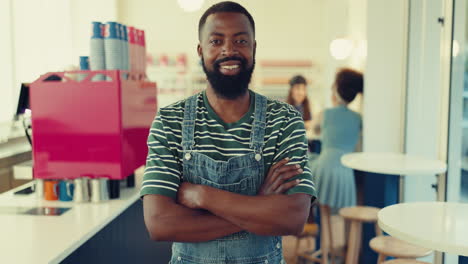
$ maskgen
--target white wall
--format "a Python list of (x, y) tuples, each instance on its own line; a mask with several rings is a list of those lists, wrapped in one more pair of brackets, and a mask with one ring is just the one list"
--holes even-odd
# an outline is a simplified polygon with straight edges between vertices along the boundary
[(11, 5), (9, 0), (7, 1), (0, 1), (0, 30), (2, 35), (2, 39), (0, 42), (0, 57), (2, 61), (0, 64), (0, 128), (0, 142), (5, 132), (2, 133), (3, 129), (1, 123), (11, 119), (13, 111), (13, 102), (11, 99), (13, 96), (13, 84), (14, 82), (13, 77), (14, 73), (12, 52), (11, 52), (13, 45), (12, 46), (11, 23)]
[[(323, 69), (324, 104), (325, 107), (331, 107), (331, 87), (336, 75), (337, 69), (344, 67), (350, 67), (365, 73), (365, 69), (367, 50), (367, 0), (335, 0), (331, 1), (326, 1), (323, 9), (326, 13), (324, 25), (327, 25), (324, 29), (326, 36), (326, 45), (324, 49), (326, 56)], [(348, 59), (341, 60), (337, 60), (331, 56), (329, 46), (332, 41), (338, 38), (345, 38), (351, 40), (353, 44), (353, 51)], [(362, 98), (359, 94), (358, 96), (349, 107), (355, 111), (362, 112)]]
[(404, 138), (403, 134), (405, 105), (404, 96), (406, 83), (406, 52), (407, 20), (407, 1), (403, 0), (368, 0), (367, 5), (368, 21), (367, 25), (368, 47), (365, 77), (364, 115), (363, 134), (363, 151), (392, 152), (402, 152)]
[[(268, 1), (264, 0), (254, 1), (236, 1), (240, 3), (253, 15), (256, 24), (257, 58), (311, 59), (321, 61), (326, 57), (326, 29), (328, 25), (324, 24), (324, 1), (297, 0), (288, 2), (276, 0)], [(187, 13), (178, 6), (177, 1), (125, 0), (118, 0), (119, 6), (119, 21), (145, 29), (148, 42), (148, 52), (159, 54), (163, 52), (169, 54), (186, 53), (190, 56), (196, 57), (196, 47), (198, 43), (198, 20), (207, 8), (218, 1), (212, 0), (205, 1), (201, 9), (195, 12)]]
[(347, 5), (349, 14), (348, 23), (348, 36), (354, 41), (355, 51), (351, 56), (348, 61), (350, 66), (358, 70), (364, 70), (366, 61), (367, 49), (367, 0), (349, 0), (349, 4)]
[(79, 56), (89, 56), (89, 41), (91, 34), (91, 22), (96, 21), (102, 22), (104, 23), (108, 21), (117, 21), (117, 0), (100, 0), (96, 1), (92, 0), (71, 0), (70, 4), (72, 41), (72, 56), (74, 65), (79, 65)]
[(91, 32), (91, 21), (115, 21), (117, 16), (115, 0), (102, 0), (98, 1), (84, 0), (41, 0), (37, 1), (23, 0), (14, 0), (13, 5), (13, 24), (16, 74), (15, 78), (16, 82), (29, 82), (34, 80), (41, 74), (51, 71), (62, 71), (71, 65), (79, 65), (79, 56), (89, 55), (89, 40)]
[(28, 1), (30, 0), (16, 0), (12, 1), (14, 54), (15, 66), (15, 85), (19, 86), (19, 82), (32, 82), (41, 74), (51, 71), (61, 70), (66, 65), (72, 62), (71, 43), (71, 22), (69, 18), (70, 1), (56, 0)]

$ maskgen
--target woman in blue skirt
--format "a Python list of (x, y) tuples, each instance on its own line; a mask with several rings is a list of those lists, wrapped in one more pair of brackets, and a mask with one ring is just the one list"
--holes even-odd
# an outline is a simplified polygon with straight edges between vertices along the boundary
[(322, 258), (327, 258), (331, 247), (328, 245), (333, 245), (331, 230), (330, 214), (337, 212), (340, 208), (354, 206), (356, 205), (356, 187), (354, 173), (352, 169), (343, 166), (340, 160), (343, 155), (347, 153), (354, 152), (361, 135), (362, 121), (360, 114), (353, 111), (348, 108), (348, 104), (352, 102), (358, 94), (363, 92), (363, 74), (354, 70), (345, 68), (338, 71), (332, 89), (332, 97), (333, 107), (325, 110), (318, 116), (318, 120), (314, 127), (315, 133), (321, 134), (322, 146), (322, 150), (319, 156), (310, 163), (312, 174), (316, 180), (317, 195), (320, 208), (321, 218), (321, 240)]
[(313, 174), (316, 178), (317, 184), (317, 192), (320, 204), (328, 206), (334, 211), (344, 207), (356, 206), (356, 190), (353, 170), (342, 165), (340, 160), (343, 155), (347, 153), (354, 152), (357, 144), (360, 138), (362, 125), (361, 116), (347, 107), (355, 98), (357, 94), (363, 92), (363, 75), (359, 72), (346, 68), (338, 71), (332, 90), (332, 97), (333, 107), (325, 110), (319, 118), (321, 119), (315, 127), (315, 132), (321, 134), (322, 144), (322, 150), (318, 158), (312, 162), (311, 167)]

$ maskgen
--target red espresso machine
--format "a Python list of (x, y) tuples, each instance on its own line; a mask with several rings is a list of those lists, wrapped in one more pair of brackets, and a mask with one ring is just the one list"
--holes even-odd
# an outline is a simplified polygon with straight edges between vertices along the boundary
[(129, 72), (117, 70), (104, 71), (89, 71), (55, 72), (45, 74), (31, 84), (30, 99), (32, 118), (33, 157), (34, 163), (33, 177), (39, 179), (73, 179), (81, 177), (101, 177), (108, 178), (112, 188), (120, 190), (120, 181), (126, 179), (129, 187), (134, 186), (134, 171), (139, 167), (145, 164), (147, 152), (146, 140), (157, 108), (156, 91), (156, 83), (143, 80), (137, 80)]

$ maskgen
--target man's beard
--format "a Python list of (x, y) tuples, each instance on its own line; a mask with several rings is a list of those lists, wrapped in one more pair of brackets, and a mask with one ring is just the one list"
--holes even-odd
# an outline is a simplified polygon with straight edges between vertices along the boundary
[[(255, 60), (254, 58), (252, 67), (247, 68), (247, 62), (244, 58), (238, 57), (229, 57), (221, 59), (215, 61), (213, 65), (214, 70), (210, 71), (206, 68), (205, 63), (202, 56), (202, 66), (207, 78), (214, 90), (217, 95), (223, 98), (230, 99), (235, 99), (243, 95), (247, 92), (248, 88), (254, 68), (255, 64)], [(240, 62), (240, 70), (238, 74), (234, 75), (225, 75), (220, 72), (220, 63), (227, 61), (231, 61), (236, 60)]]

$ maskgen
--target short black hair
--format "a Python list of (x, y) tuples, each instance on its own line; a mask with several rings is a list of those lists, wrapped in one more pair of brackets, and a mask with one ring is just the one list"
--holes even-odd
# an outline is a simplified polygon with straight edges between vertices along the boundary
[(358, 71), (348, 68), (342, 68), (337, 72), (335, 82), (338, 95), (348, 104), (354, 100), (358, 93), (363, 93), (363, 88), (364, 90), (363, 84), (364, 82), (362, 73)]
[(198, 28), (199, 38), (200, 40), (202, 29), (206, 22), (208, 16), (212, 14), (224, 12), (239, 13), (244, 14), (248, 19), (252, 27), (253, 33), (255, 37), (255, 23), (253, 18), (249, 12), (241, 5), (237, 3), (230, 1), (224, 1), (213, 5), (205, 11), (201, 18), (200, 17)]
[(289, 82), (290, 87), (293, 87), (294, 85), (301, 84), (307, 85), (307, 80), (301, 75), (297, 75), (293, 77), (292, 77)]

